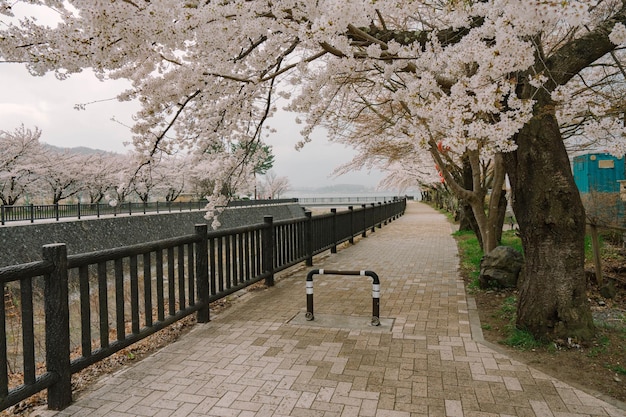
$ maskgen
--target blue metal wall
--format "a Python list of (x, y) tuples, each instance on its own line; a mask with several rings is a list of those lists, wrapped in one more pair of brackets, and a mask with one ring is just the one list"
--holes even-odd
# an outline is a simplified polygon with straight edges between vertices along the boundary
[(574, 158), (573, 169), (574, 178), (580, 192), (585, 193), (594, 192), (619, 193), (620, 189), (619, 180), (626, 180), (626, 175), (624, 158), (619, 158), (609, 154), (598, 153), (581, 155)]

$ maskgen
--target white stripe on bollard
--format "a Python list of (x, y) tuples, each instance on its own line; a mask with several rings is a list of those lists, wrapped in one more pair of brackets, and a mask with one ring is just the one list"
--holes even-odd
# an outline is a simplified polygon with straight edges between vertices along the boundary
[(372, 298), (380, 298), (380, 285), (378, 284), (373, 284), (372, 289)]

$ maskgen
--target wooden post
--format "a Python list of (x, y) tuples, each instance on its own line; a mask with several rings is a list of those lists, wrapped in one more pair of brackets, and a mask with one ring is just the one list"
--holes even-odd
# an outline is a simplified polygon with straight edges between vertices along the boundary
[(592, 243), (592, 247), (596, 279), (598, 286), (602, 286), (603, 282), (603, 278), (601, 260), (600, 253), (599, 240), (597, 227), (594, 223), (590, 227)]
[(198, 301), (204, 306), (197, 311), (197, 319), (198, 323), (205, 323), (210, 321), (209, 296), (208, 257), (208, 247), (207, 240), (208, 226), (205, 224), (195, 225), (195, 232), (198, 238), (195, 249), (196, 262), (195, 267), (196, 288)]
[(47, 371), (58, 375), (59, 380), (48, 388), (48, 408), (52, 410), (60, 410), (68, 406), (72, 402), (70, 357), (69, 311), (68, 296), (67, 248), (65, 244), (52, 244), (43, 246), (43, 259), (54, 263), (54, 270), (44, 277), (45, 281), (44, 289), (45, 305), (45, 331), (46, 365)]

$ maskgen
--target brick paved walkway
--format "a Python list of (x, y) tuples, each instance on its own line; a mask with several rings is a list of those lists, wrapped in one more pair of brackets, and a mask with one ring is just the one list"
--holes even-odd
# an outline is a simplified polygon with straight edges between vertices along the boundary
[(372, 270), (381, 277), (381, 327), (368, 326), (372, 309), (371, 280), (367, 277), (318, 275), (314, 276), (315, 320), (310, 322), (301, 318), (306, 308), (305, 281), (307, 267), (278, 280), (274, 288), (247, 294), (207, 324), (198, 325), (180, 340), (138, 363), (101, 381), (64, 411), (45, 415), (70, 416), (264, 416), (493, 417), (497, 416), (544, 417), (626, 416), (624, 405), (616, 402), (609, 403), (555, 380), (483, 345), (475, 311), (466, 296), (463, 283), (457, 272), (458, 257), (450, 225), (442, 215), (419, 203), (410, 203), (406, 215), (338, 253), (317, 260), (315, 267), (330, 270)]

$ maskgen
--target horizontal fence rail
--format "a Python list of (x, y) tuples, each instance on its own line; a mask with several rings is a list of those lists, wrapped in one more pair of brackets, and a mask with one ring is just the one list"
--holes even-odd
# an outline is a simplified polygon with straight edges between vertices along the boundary
[(65, 244), (53, 244), (42, 247), (42, 261), (0, 268), (0, 278), (4, 292), (4, 302), (0, 304), (0, 410), (4, 410), (43, 390), (48, 389), (48, 409), (61, 410), (71, 403), (71, 377), (75, 373), (192, 314), (202, 323), (210, 321), (210, 304), (263, 279), (267, 286), (273, 286), (275, 273), (302, 262), (312, 266), (314, 256), (326, 250), (336, 251), (339, 244), (376, 230), (404, 213), (406, 201), (402, 198), (394, 201), (365, 204), (339, 212), (333, 208), (330, 213), (314, 216), (307, 210), (305, 218), (274, 222), (270, 215), (262, 223), (237, 228), (209, 231), (206, 224), (197, 225), (194, 234), (153, 242), (87, 253), (68, 255)]
[(350, 204), (355, 205), (390, 201), (398, 197), (378, 196), (336, 196), (334, 197), (305, 197), (297, 199), (300, 204), (313, 206), (316, 205), (341, 205), (346, 206)]
[[(46, 205), (0, 205), (0, 225), (12, 222), (32, 222), (43, 220), (56, 220), (70, 218), (96, 217), (153, 213), (164, 213), (205, 210), (206, 202), (200, 201), (191, 201), (187, 202), (157, 202), (137, 203), (125, 202), (114, 205), (103, 203), (54, 204)], [(269, 200), (236, 200), (229, 202), (228, 207), (242, 207), (297, 203), (297, 198)]]

